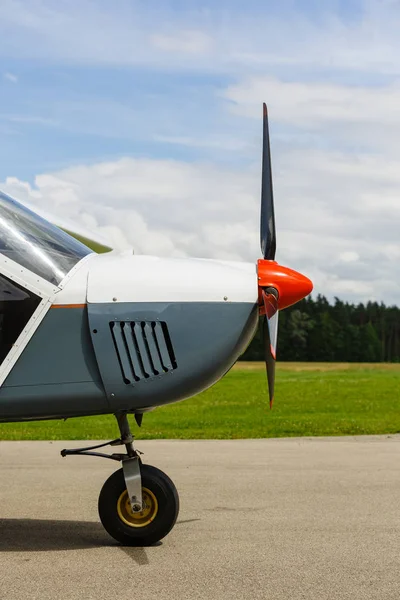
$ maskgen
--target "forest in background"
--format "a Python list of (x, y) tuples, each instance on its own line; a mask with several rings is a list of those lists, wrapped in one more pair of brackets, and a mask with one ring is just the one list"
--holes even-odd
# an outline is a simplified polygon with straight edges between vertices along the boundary
[[(354, 362), (400, 362), (400, 309), (395, 306), (388, 307), (381, 303), (374, 302), (351, 304), (335, 298), (333, 305), (321, 294), (314, 299), (310, 296), (291, 307), (279, 312), (277, 359), (281, 361)], [(264, 360), (264, 352), (259, 328), (256, 336), (240, 360), (258, 361)]]

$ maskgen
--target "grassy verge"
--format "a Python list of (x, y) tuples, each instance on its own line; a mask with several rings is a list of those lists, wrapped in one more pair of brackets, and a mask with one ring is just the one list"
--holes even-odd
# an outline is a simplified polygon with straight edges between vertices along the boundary
[[(301, 436), (379, 434), (400, 432), (400, 365), (338, 364), (306, 363), (278, 363), (277, 369), (275, 405), (271, 412), (268, 407), (265, 365), (258, 363), (239, 363), (226, 377), (212, 388), (190, 400), (157, 409), (144, 417), (142, 429), (133, 428), (138, 439), (166, 438), (197, 439), (220, 439)], [(102, 416), (59, 421), (0, 424), (0, 439), (110, 439), (117, 436), (116, 422), (112, 416)]]

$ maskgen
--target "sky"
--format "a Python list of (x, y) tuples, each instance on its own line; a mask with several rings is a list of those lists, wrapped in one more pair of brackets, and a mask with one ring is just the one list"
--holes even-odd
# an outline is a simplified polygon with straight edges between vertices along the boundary
[(146, 0), (0, 0), (0, 190), (97, 233), (117, 249), (134, 248), (135, 253), (256, 261), (260, 255), (259, 226), (261, 173), (262, 101), (267, 103), (269, 111), (277, 235), (277, 261), (302, 272), (314, 281), (314, 293), (357, 303), (370, 300), (400, 305), (400, 2), (396, 0), (245, 0)]

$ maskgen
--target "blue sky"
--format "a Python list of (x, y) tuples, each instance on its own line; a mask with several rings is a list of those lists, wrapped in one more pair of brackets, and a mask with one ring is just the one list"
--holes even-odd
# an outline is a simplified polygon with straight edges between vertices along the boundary
[[(278, 247), (282, 261), (315, 277), (318, 291), (351, 299), (383, 298), (400, 303), (400, 295), (393, 281), (400, 255), (395, 224), (399, 211), (398, 136), (400, 132), (400, 6), (396, 0), (265, 1), (211, 0), (137, 2), (133, 0), (1, 0), (0, 11), (0, 188), (107, 236), (115, 245), (134, 246), (136, 251), (252, 260), (258, 257), (258, 217), (261, 146), (261, 103), (269, 104), (278, 228)], [(371, 237), (376, 242), (376, 252), (371, 251)]]

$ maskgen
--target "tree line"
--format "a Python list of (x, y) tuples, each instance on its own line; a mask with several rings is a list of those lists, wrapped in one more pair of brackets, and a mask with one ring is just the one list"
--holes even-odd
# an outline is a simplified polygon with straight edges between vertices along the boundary
[[(386, 306), (382, 303), (373, 302), (353, 304), (335, 298), (332, 305), (323, 295), (318, 295), (315, 300), (310, 296), (291, 307), (279, 312), (277, 359), (281, 361), (362, 362), (400, 362), (400, 309), (396, 306)], [(240, 360), (264, 360), (264, 351), (259, 327), (256, 336)]]

